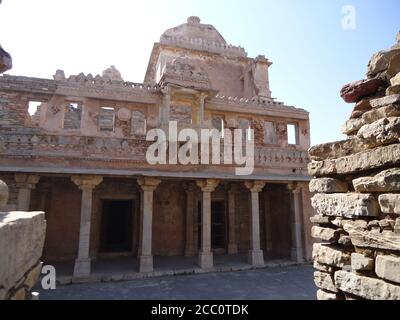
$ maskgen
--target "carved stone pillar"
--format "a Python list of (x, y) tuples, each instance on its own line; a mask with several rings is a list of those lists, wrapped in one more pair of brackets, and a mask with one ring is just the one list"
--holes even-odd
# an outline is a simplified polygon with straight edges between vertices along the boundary
[(91, 260), (89, 255), (90, 251), (90, 234), (92, 214), (92, 192), (95, 187), (102, 182), (103, 178), (101, 176), (83, 175), (73, 176), (70, 179), (82, 190), (81, 209), (80, 229), (79, 236), (78, 258), (75, 260), (74, 273), (74, 277), (77, 278), (86, 277), (90, 275), (91, 271)]
[(185, 184), (186, 198), (186, 233), (185, 256), (187, 257), (194, 255), (194, 233), (195, 211), (195, 186), (191, 183)]
[(251, 193), (251, 197), (250, 234), (250, 240), (249, 263), (255, 266), (260, 266), (264, 265), (263, 251), (260, 248), (260, 234), (259, 211), (259, 193), (263, 188), (267, 182), (261, 181), (246, 181), (245, 186), (249, 189)]
[(161, 127), (164, 128), (165, 132), (169, 132), (167, 130), (169, 122), (170, 116), (171, 96), (170, 88), (166, 87), (167, 88), (162, 89), (163, 97), (163, 102), (160, 114), (160, 119)]
[(35, 189), (36, 185), (38, 182), (40, 178), (38, 175), (26, 174), (21, 174), (17, 173), (19, 174), (15, 174), (15, 177), (16, 185), (18, 189), (17, 210), (20, 211), (29, 211), (30, 208), (31, 190)]
[(139, 264), (139, 272), (152, 272), (153, 270), (152, 241), (152, 230), (153, 208), (153, 195), (154, 191), (157, 187), (160, 184), (161, 180), (156, 178), (150, 177), (142, 177), (138, 179), (138, 183), (142, 190), (142, 197), (141, 230), (141, 234)]
[(236, 185), (232, 184), (231, 184), (228, 191), (228, 222), (229, 228), (228, 237), (229, 235), (228, 244), (228, 254), (237, 254), (238, 250), (238, 248), (236, 238), (236, 230), (235, 213), (236, 215), (235, 208), (235, 195), (238, 189)]
[(203, 180), (197, 181), (197, 184), (201, 189), (203, 193), (202, 198), (202, 224), (201, 245), (201, 249), (199, 253), (199, 264), (201, 268), (206, 269), (213, 267), (213, 255), (211, 251), (211, 192), (213, 192), (219, 183), (218, 180), (212, 179)]
[(199, 97), (199, 107), (198, 118), (199, 124), (201, 128), (204, 127), (204, 106), (205, 102), (206, 94), (202, 93)]
[(302, 239), (302, 227), (301, 206), (301, 202), (300, 198), (301, 194), (301, 187), (295, 183), (287, 184), (287, 188), (291, 191), (291, 206), (292, 222), (291, 226), (292, 234), (292, 246), (291, 255), (292, 259), (298, 262), (303, 262), (304, 260), (303, 248)]

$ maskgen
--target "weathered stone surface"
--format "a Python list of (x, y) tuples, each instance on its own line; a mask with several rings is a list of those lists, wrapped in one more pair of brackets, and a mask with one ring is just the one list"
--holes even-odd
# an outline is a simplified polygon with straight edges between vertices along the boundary
[(367, 75), (368, 77), (372, 77), (379, 73), (379, 72), (384, 71), (387, 69), (391, 58), (396, 55), (400, 52), (400, 50), (398, 50), (394, 49), (394, 50), (385, 51), (381, 51), (374, 54), (370, 60), (368, 64), (368, 68)]
[(371, 258), (370, 258), (358, 253), (352, 253), (351, 256), (351, 266), (352, 270), (357, 271), (362, 271), (373, 270), (374, 266), (374, 260)]
[(309, 149), (310, 159), (318, 161), (328, 159), (333, 159), (353, 154), (371, 148), (378, 146), (380, 144), (373, 141), (363, 140), (355, 136), (348, 138), (348, 139), (320, 144), (314, 146)]
[(330, 221), (334, 218), (322, 215), (313, 215), (315, 216), (310, 217), (310, 221), (314, 224), (320, 224), (324, 225), (326, 224), (330, 224)]
[(343, 234), (341, 234), (339, 239), (338, 240), (338, 244), (339, 244), (345, 247), (349, 247), (353, 245), (351, 241), (351, 237)]
[(378, 216), (380, 212), (377, 200), (370, 194), (345, 193), (337, 194), (315, 194), (311, 200), (311, 204), (318, 214), (322, 214), (332, 216), (341, 216), (350, 218), (364, 216), (368, 217), (373, 216)]
[(400, 194), (383, 194), (378, 197), (379, 204), (381, 209), (383, 213), (394, 214), (400, 214)]
[(314, 261), (313, 263), (313, 267), (318, 270), (324, 272), (330, 273), (332, 274), (339, 268), (335, 268), (331, 266), (322, 264), (317, 261)]
[(17, 281), (22, 278), (27, 271), (38, 263), (41, 256), (44, 243), (46, 223), (43, 212), (12, 212), (8, 213), (0, 213), (0, 254), (1, 258), (0, 269), (0, 283), (7, 290), (14, 286)]
[(376, 300), (400, 300), (400, 286), (398, 286), (391, 284), (379, 279), (376, 279), (363, 276), (357, 275), (353, 273), (345, 271), (336, 271), (334, 277), (334, 281), (336, 286), (339, 290), (353, 294), (367, 299)]
[(390, 105), (392, 105), (400, 103), (400, 95), (389, 95), (391, 96), (387, 96), (380, 98), (370, 100), (370, 104), (372, 108), (378, 108)]
[(400, 234), (393, 232), (377, 232), (373, 230), (369, 231), (357, 228), (348, 223), (343, 224), (343, 229), (348, 233), (351, 238), (352, 244), (357, 247), (364, 248), (372, 248), (379, 249), (396, 251), (400, 251)]
[(362, 117), (360, 118), (352, 118), (346, 121), (343, 125), (341, 129), (341, 132), (346, 135), (351, 135), (356, 134), (359, 129), (362, 125), (366, 124), (365, 123)]
[(341, 296), (337, 293), (328, 292), (321, 289), (320, 288), (317, 292), (317, 300), (340, 300), (341, 298)]
[(338, 247), (330, 246), (325, 244), (315, 243), (313, 246), (313, 254), (312, 252), (313, 259), (319, 263), (336, 267), (342, 267), (346, 265), (350, 265), (350, 254), (344, 251), (343, 248), (341, 251)]
[(338, 292), (334, 284), (333, 274), (328, 273), (319, 271), (315, 271), (314, 274), (314, 282), (317, 287), (321, 289), (324, 289), (333, 292)]
[(309, 188), (310, 192), (332, 193), (348, 192), (348, 186), (346, 182), (341, 181), (337, 179), (329, 178), (319, 178), (315, 179), (312, 179), (309, 184)]
[(388, 65), (387, 73), (389, 77), (394, 77), (396, 74), (400, 72), (400, 53), (391, 57), (391, 58)]
[(393, 86), (400, 85), (400, 72), (398, 73), (393, 77), (390, 80), (390, 84)]
[(371, 124), (367, 124), (361, 127), (358, 132), (356, 136), (362, 139), (362, 143), (366, 145), (366, 148), (375, 146), (381, 144), (387, 144), (391, 143), (398, 142), (400, 137), (400, 117), (391, 117), (387, 118), (380, 119), (376, 121)]
[(393, 144), (387, 146), (379, 147), (336, 159), (329, 159), (321, 161), (312, 161), (308, 166), (308, 170), (310, 175), (318, 177), (337, 174), (347, 174), (365, 171), (367, 170), (378, 169), (385, 166), (394, 166), (400, 163), (400, 144)]
[(356, 103), (356, 104), (354, 108), (355, 111), (368, 111), (372, 109), (372, 108), (370, 104), (370, 99), (363, 99)]
[(313, 226), (311, 230), (311, 234), (313, 238), (321, 239), (321, 240), (333, 243), (337, 242), (338, 239), (340, 235), (340, 230), (338, 229), (326, 228), (317, 226)]
[(371, 123), (379, 119), (386, 117), (395, 117), (400, 115), (400, 103), (398, 104), (393, 104), (373, 109), (364, 113), (362, 117), (362, 123), (359, 128), (361, 128), (362, 125), (366, 124)]
[(391, 169), (385, 170), (381, 172), (374, 176), (368, 177), (363, 177), (355, 179), (352, 181), (355, 191), (360, 192), (383, 192), (400, 191), (400, 168), (393, 168)]
[(342, 157), (383, 145), (398, 142), (400, 139), (400, 117), (391, 117), (387, 118), (383, 118), (369, 124), (365, 124), (358, 130), (357, 135), (344, 140), (315, 145), (309, 149), (309, 153), (311, 160), (320, 160), (337, 158)]
[(371, 79), (365, 79), (361, 80), (351, 83), (347, 84), (341, 89), (340, 94), (344, 101), (348, 103), (358, 102), (364, 97), (372, 95), (377, 92), (378, 88), (383, 85), (383, 81), (378, 78), (373, 78)]
[(376, 258), (375, 269), (375, 273), (381, 278), (398, 283), (400, 283), (400, 257), (397, 257), (385, 255), (378, 255)]
[(386, 90), (386, 95), (391, 95), (400, 94), (400, 85), (395, 85), (393, 86), (389, 86)]
[(6, 205), (8, 200), (9, 194), (8, 188), (7, 184), (0, 180), (0, 209)]
[(2, 73), (12, 68), (12, 59), (9, 53), (7, 52), (0, 46), (0, 73)]
[(27, 286), (28, 290), (31, 290), (36, 283), (38, 279), (41, 272), (43, 262), (39, 262), (36, 266), (32, 268), (26, 276), (26, 278), (24, 282), (24, 285)]

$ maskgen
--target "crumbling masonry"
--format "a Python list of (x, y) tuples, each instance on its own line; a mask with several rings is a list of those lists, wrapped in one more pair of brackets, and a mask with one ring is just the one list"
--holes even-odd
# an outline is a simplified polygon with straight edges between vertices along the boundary
[(310, 192), (316, 192), (312, 199), (312, 205), (318, 214), (310, 219), (315, 224), (312, 229), (312, 236), (323, 242), (314, 244), (313, 253), (315, 273), (314, 279), (318, 289), (317, 296), (320, 300), (343, 299), (400, 299), (400, 116), (400, 32), (397, 38), (398, 43), (389, 50), (375, 53), (368, 64), (367, 79), (344, 86), (340, 94), (347, 103), (356, 102), (351, 118), (344, 124), (342, 132), (349, 136), (346, 140), (317, 145), (309, 149), (309, 154), (312, 161), (309, 165), (309, 173), (316, 177), (310, 183)]

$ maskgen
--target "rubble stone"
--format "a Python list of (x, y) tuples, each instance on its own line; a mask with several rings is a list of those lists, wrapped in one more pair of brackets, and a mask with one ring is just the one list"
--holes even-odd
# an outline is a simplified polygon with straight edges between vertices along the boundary
[(317, 226), (313, 226), (311, 232), (312, 237), (315, 238), (332, 243), (336, 243), (338, 239), (340, 234), (340, 230), (330, 228), (326, 228)]
[(337, 293), (328, 292), (321, 289), (320, 288), (317, 292), (317, 300), (340, 300), (340, 295)]
[(379, 72), (384, 71), (387, 69), (391, 58), (399, 53), (400, 51), (395, 49), (396, 50), (382, 51), (378, 52), (373, 55), (368, 64), (368, 68), (367, 75), (368, 77), (372, 77), (379, 73)]
[(400, 300), (400, 287), (386, 282), (382, 280), (359, 275), (350, 272), (344, 271), (336, 271), (334, 277), (335, 284), (338, 289), (342, 291), (347, 292), (367, 299), (376, 300)]
[(358, 102), (364, 97), (372, 95), (377, 92), (378, 88), (383, 84), (382, 80), (378, 78), (373, 78), (371, 79), (366, 79), (347, 84), (341, 89), (340, 94), (344, 101), (348, 103)]
[(316, 286), (321, 289), (327, 290), (331, 292), (338, 292), (338, 291), (335, 286), (334, 282), (333, 275), (329, 273), (319, 271), (315, 271), (314, 274), (314, 281)]
[(315, 194), (310, 201), (314, 209), (320, 214), (331, 216), (341, 216), (350, 218), (362, 216), (372, 217), (373, 216), (378, 216), (380, 212), (377, 200), (370, 194), (344, 193), (340, 193), (336, 194)]
[(378, 198), (379, 203), (381, 210), (383, 213), (392, 214), (400, 214), (400, 194), (381, 194)]
[(342, 267), (346, 265), (350, 265), (350, 255), (342, 250), (340, 250), (336, 247), (333, 247), (325, 244), (315, 243), (313, 246), (313, 253), (312, 253), (314, 261), (327, 265), (335, 267)]
[(377, 275), (381, 278), (398, 283), (400, 283), (400, 257), (397, 257), (385, 255), (378, 255), (376, 259), (375, 271)]
[(370, 258), (358, 253), (352, 253), (351, 256), (351, 264), (352, 270), (357, 271), (363, 271), (372, 270), (374, 267), (374, 260), (371, 258)]
[(400, 168), (393, 168), (386, 170), (382, 171), (374, 176), (357, 178), (352, 181), (355, 191), (360, 192), (387, 192), (400, 191)]
[(346, 192), (348, 191), (348, 187), (347, 183), (344, 182), (336, 179), (330, 178), (321, 178), (317, 179), (312, 179), (309, 184), (309, 188), (310, 192), (332, 193), (342, 192)]

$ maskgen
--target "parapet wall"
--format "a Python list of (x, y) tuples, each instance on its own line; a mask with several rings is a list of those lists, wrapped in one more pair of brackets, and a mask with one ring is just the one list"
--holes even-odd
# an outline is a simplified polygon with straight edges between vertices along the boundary
[(312, 199), (312, 205), (318, 214), (311, 218), (313, 225), (312, 236), (322, 242), (313, 244), (314, 280), (318, 289), (317, 298), (321, 300), (351, 299), (400, 300), (400, 104), (400, 41), (389, 50), (377, 53), (370, 60), (366, 79), (344, 86), (340, 94), (346, 102), (356, 103), (350, 118), (343, 127), (343, 133), (348, 135), (348, 139), (315, 146), (308, 151), (312, 161), (309, 165), (309, 173), (316, 177), (310, 183), (310, 191), (316, 193)]
[(0, 213), (0, 300), (7, 299), (19, 300), (32, 299), (31, 290), (35, 284), (40, 274), (42, 264), (40, 261), (44, 244), (46, 225), (45, 217), (43, 212), (19, 212), (10, 212)]

